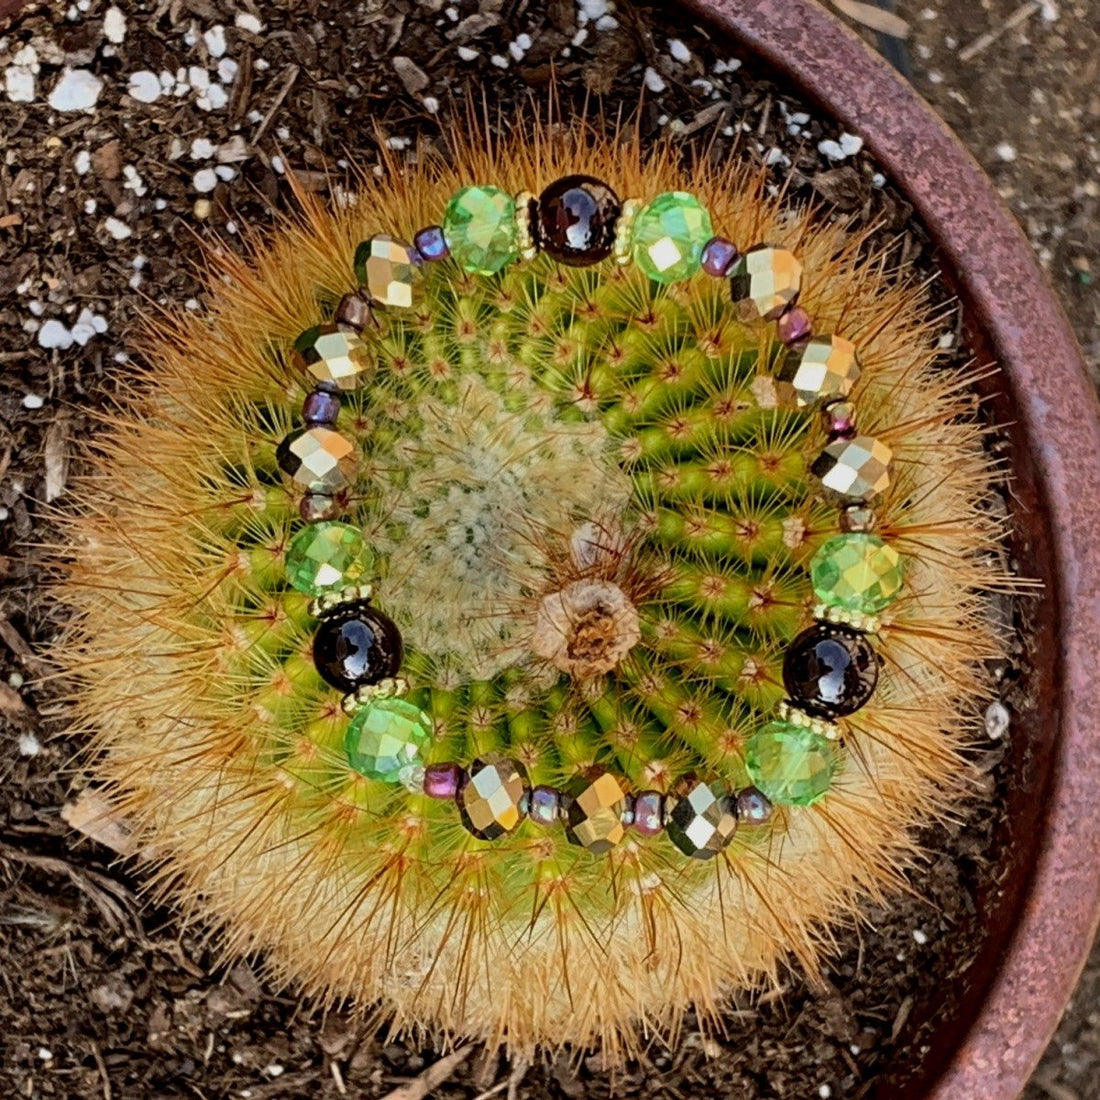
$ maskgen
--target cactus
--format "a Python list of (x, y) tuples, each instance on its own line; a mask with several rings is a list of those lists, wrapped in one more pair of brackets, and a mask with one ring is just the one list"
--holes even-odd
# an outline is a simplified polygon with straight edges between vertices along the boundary
[[(715, 1023), (730, 988), (772, 984), (789, 960), (813, 973), (836, 925), (900, 885), (918, 852), (913, 828), (948, 810), (967, 784), (962, 751), (983, 689), (979, 665), (1002, 649), (982, 610), (981, 591), (997, 581), (988, 551), (1000, 534), (987, 506), (992, 480), (966, 374), (943, 365), (934, 343), (936, 315), (923, 290), (868, 248), (867, 235), (771, 196), (761, 175), (742, 164), (684, 166), (668, 147), (642, 155), (638, 141), (524, 125), (497, 147), (478, 135), (456, 139), (452, 155), (364, 178), (356, 200), (332, 211), (308, 193), (270, 241), (251, 237), (247, 256), (212, 248), (205, 313), (175, 312), (150, 324), (126, 402), (92, 442), (59, 589), (76, 614), (57, 652), (74, 725), (90, 731), (87, 768), (134, 830), (154, 887), (209, 924), (225, 957), (260, 950), (271, 974), (323, 1000), (342, 996), (389, 1015), (397, 1028), (473, 1036), (515, 1050), (600, 1043), (609, 1059), (637, 1050), (643, 1027), (673, 1033), (688, 1009)], [(741, 829), (719, 859), (685, 860), (663, 837), (633, 839), (598, 857), (531, 823), (494, 842), (470, 837), (452, 806), (353, 773), (341, 748), (348, 719), (311, 664), (308, 599), (285, 583), (284, 551), (302, 522), (275, 463), (275, 446), (295, 424), (305, 385), (287, 352), (352, 287), (355, 245), (375, 231), (407, 236), (438, 218), (450, 195), (467, 182), (492, 182), (514, 193), (578, 170), (611, 181), (624, 198), (683, 188), (702, 199), (718, 229), (741, 244), (773, 239), (796, 250), (807, 271), (802, 300), (822, 331), (844, 332), (861, 350), (861, 422), (894, 448), (898, 474), (880, 509), (879, 532), (906, 560), (904, 596), (882, 616), (883, 682), (872, 704), (851, 719), (833, 789), (816, 805), (783, 807), (767, 825)], [(815, 417), (778, 406), (771, 375), (779, 348), (772, 326), (740, 320), (724, 281), (703, 276), (662, 288), (628, 265), (567, 270), (542, 257), (490, 277), (464, 275), (449, 261), (430, 269), (418, 307), (388, 317), (375, 373), (346, 403), (339, 422), (364, 452), (350, 507), (377, 559), (376, 600), (403, 630), (412, 699), (435, 721), (427, 761), (465, 761), (496, 749), (524, 762), (532, 782), (559, 783), (597, 761), (639, 786), (663, 787), (689, 770), (745, 785), (744, 742), (781, 700), (781, 652), (813, 613), (809, 558), (836, 529), (836, 512), (816, 497), (805, 467), (824, 437)], [(588, 634), (563, 647), (559, 624), (586, 616)]]

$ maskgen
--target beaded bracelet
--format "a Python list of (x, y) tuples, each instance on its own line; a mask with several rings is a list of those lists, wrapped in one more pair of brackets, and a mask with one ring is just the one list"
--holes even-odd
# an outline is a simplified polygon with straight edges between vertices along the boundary
[[(891, 451), (880, 439), (857, 433), (855, 408), (847, 399), (861, 372), (854, 345), (840, 335), (814, 335), (810, 317), (798, 303), (803, 268), (791, 250), (764, 243), (741, 252), (730, 240), (714, 235), (709, 212), (688, 192), (666, 192), (646, 203), (619, 200), (607, 183), (576, 174), (551, 184), (539, 197), (482, 185), (462, 188), (449, 201), (441, 224), (419, 230), (411, 243), (381, 233), (359, 244), (353, 260), (360, 289), (341, 298), (332, 323), (309, 328), (294, 343), (294, 359), (317, 383), (303, 403), (303, 425), (278, 445), (277, 464), (303, 490), (299, 514), (309, 525), (295, 535), (287, 550), (287, 580), (314, 599), (309, 610), (319, 621), (312, 649), (319, 676), (345, 693), (344, 710), (352, 716), (344, 742), (350, 768), (363, 775), (456, 803), (464, 826), (476, 837), (490, 841), (513, 831), (526, 818), (546, 827), (562, 820), (568, 840), (600, 854), (623, 840), (628, 827), (646, 837), (663, 832), (691, 858), (712, 858), (728, 845), (740, 821), (751, 826), (767, 822), (774, 804), (810, 805), (828, 792), (836, 769), (837, 721), (868, 703), (877, 685), (880, 662), (870, 639), (880, 626), (878, 615), (899, 596), (903, 578), (899, 554), (875, 534), (871, 503), (891, 482)], [(770, 722), (746, 741), (745, 766), (754, 786), (737, 790), (688, 774), (668, 791), (629, 792), (614, 774), (596, 767), (574, 777), (565, 789), (529, 785), (522, 763), (493, 754), (469, 763), (418, 763), (433, 731), (432, 717), (402, 697), (410, 686), (401, 675), (402, 641), (397, 624), (370, 603), (373, 556), (359, 528), (336, 521), (356, 466), (355, 445), (334, 429), (342, 397), (374, 363), (369, 334), (380, 330), (382, 308), (410, 308), (423, 265), (450, 258), (469, 274), (489, 276), (540, 251), (569, 266), (632, 261), (652, 280), (667, 285), (703, 272), (729, 281), (733, 298), (747, 317), (774, 321), (786, 352), (774, 380), (784, 405), (821, 410), (828, 442), (809, 467), (827, 500), (840, 506), (840, 533), (826, 541), (810, 560), (816, 623), (796, 637), (783, 657), (783, 682), (788, 696)]]

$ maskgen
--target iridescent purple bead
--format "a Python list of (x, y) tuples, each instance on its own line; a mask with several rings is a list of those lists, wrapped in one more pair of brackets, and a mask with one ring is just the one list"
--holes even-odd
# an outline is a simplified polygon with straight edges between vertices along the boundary
[(333, 497), (323, 494), (305, 494), (299, 502), (299, 512), (302, 519), (308, 523), (312, 523), (335, 518), (341, 511), (340, 503)]
[(653, 836), (659, 834), (664, 826), (664, 795), (658, 791), (648, 790), (640, 793), (635, 796), (633, 808), (634, 814), (632, 826), (635, 831), (644, 836)]
[(809, 339), (812, 335), (812, 321), (806, 310), (799, 306), (794, 306), (782, 314), (777, 321), (777, 335), (781, 342), (789, 346), (796, 345)]
[(732, 242), (720, 237), (713, 237), (705, 244), (701, 257), (701, 264), (704, 271), (713, 276), (721, 278), (726, 276), (740, 257), (740, 252)]
[(437, 261), (445, 258), (450, 254), (444, 235), (442, 227), (435, 225), (431, 225), (418, 231), (413, 238), (413, 243), (417, 250), (426, 261)]
[(302, 410), (302, 417), (307, 425), (331, 425), (336, 423), (341, 406), (341, 400), (338, 394), (327, 390), (318, 388), (310, 392), (305, 399)]
[(346, 294), (340, 299), (334, 317), (335, 324), (360, 332), (373, 322), (371, 303), (360, 292)]
[(857, 432), (856, 418), (856, 409), (853, 403), (845, 401), (838, 401), (826, 407), (821, 413), (823, 426), (830, 439), (845, 439), (852, 438)]
[(454, 800), (461, 788), (464, 775), (464, 771), (460, 764), (448, 762), (425, 766), (422, 791), (431, 798), (442, 800)]
[(762, 825), (769, 820), (773, 809), (772, 804), (764, 794), (754, 787), (747, 787), (738, 792), (736, 796), (736, 804), (739, 821), (747, 826)]
[(540, 785), (531, 789), (529, 796), (527, 811), (530, 819), (540, 825), (549, 826), (558, 821), (561, 807), (561, 793), (554, 788)]

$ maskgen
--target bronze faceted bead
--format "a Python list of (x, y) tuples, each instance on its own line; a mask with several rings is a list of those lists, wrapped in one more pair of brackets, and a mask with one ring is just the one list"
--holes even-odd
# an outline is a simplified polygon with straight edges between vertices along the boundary
[(354, 445), (340, 433), (323, 426), (315, 426), (293, 432), (284, 439), (277, 449), (276, 456), (279, 467), (300, 486), (313, 494), (330, 495), (348, 485), (355, 472), (357, 461)]
[(797, 298), (801, 285), (802, 265), (792, 251), (772, 245), (760, 245), (748, 250), (735, 265), (730, 281), (733, 301), (744, 303), (754, 315), (767, 320), (777, 319)]
[(819, 479), (826, 496), (840, 504), (865, 503), (880, 495), (890, 486), (892, 451), (887, 445), (871, 436), (857, 435), (851, 438), (840, 438), (828, 444), (811, 466), (811, 473)]
[(680, 780), (673, 792), (675, 803), (668, 816), (666, 833), (679, 850), (691, 858), (702, 859), (713, 858), (729, 844), (736, 830), (738, 821), (736, 801), (717, 783), (709, 783), (689, 774)]
[(353, 389), (357, 385), (358, 376), (372, 366), (373, 358), (370, 348), (354, 330), (334, 324), (317, 325), (303, 332), (295, 342), (294, 355), (298, 366), (313, 376), (318, 382), (336, 386), (343, 390)]
[(359, 244), (353, 260), (356, 276), (372, 301), (391, 307), (409, 308), (414, 305), (422, 261), (420, 253), (411, 243), (380, 233)]
[(569, 786), (568, 793), (572, 798), (567, 811), (566, 836), (569, 841), (585, 848), (594, 854), (605, 854), (621, 842), (625, 834), (623, 815), (626, 805), (626, 794), (615, 776), (599, 769), (593, 769), (587, 773), (576, 777)]
[(473, 761), (468, 770), (468, 778), (458, 794), (458, 803), (461, 819), (469, 832), (480, 839), (494, 840), (515, 830), (524, 818), (523, 802), (526, 786), (526, 772), (519, 762), (492, 753)]
[(854, 345), (845, 338), (833, 335), (813, 338), (805, 345), (791, 349), (785, 356), (777, 376), (777, 388), (781, 399), (786, 403), (802, 408), (816, 405), (824, 401), (847, 398), (860, 375), (860, 370)]

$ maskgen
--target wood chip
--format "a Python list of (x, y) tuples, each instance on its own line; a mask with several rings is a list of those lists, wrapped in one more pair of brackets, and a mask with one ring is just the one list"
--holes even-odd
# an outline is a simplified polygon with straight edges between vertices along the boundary
[(441, 1059), (426, 1069), (417, 1077), (389, 1093), (383, 1100), (423, 1100), (431, 1095), (435, 1089), (449, 1078), (461, 1063), (467, 1059), (474, 1049), (473, 1045), (466, 1045)]
[(48, 504), (61, 496), (66, 487), (69, 462), (69, 441), (71, 418), (67, 411), (62, 410), (54, 419), (47, 430), (44, 445), (45, 485), (45, 499)]
[(17, 716), (21, 717), (26, 715), (28, 711), (27, 705), (17, 691), (6, 683), (0, 680), (0, 711), (14, 717)]
[(901, 39), (907, 38), (910, 30), (908, 22), (895, 14), (859, 0), (831, 0), (834, 7), (849, 19), (878, 33)]
[(399, 55), (392, 59), (393, 67), (409, 95), (415, 96), (424, 90), (430, 83), (428, 76), (410, 57)]
[(135, 849), (131, 830), (117, 810), (95, 790), (85, 788), (76, 799), (63, 805), (59, 815), (70, 827), (121, 855), (131, 855)]

